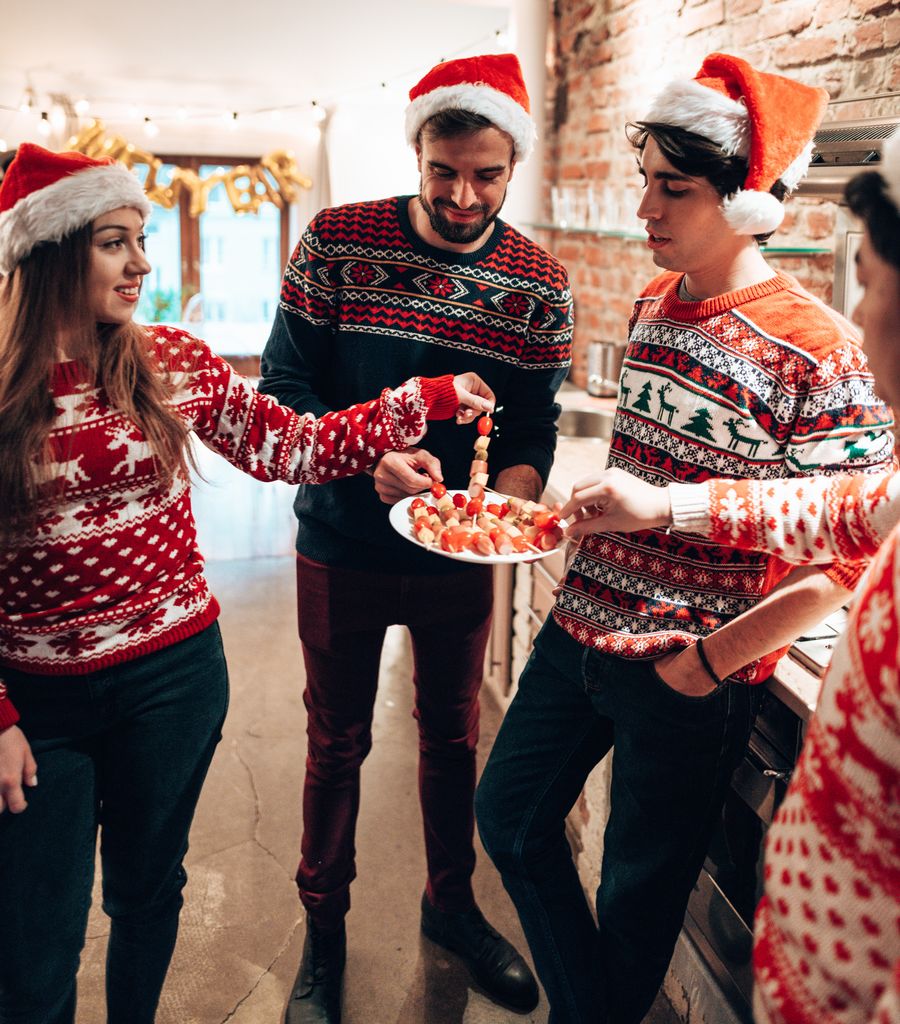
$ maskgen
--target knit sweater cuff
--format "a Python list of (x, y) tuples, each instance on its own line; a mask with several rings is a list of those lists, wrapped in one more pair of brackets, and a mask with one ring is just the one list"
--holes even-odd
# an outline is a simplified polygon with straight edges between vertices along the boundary
[[(6, 696), (0, 696), (0, 731), (4, 730), (18, 722), (20, 717), (11, 701)], [(0, 684), (0, 692), (5, 690), (1, 682)]]
[(459, 402), (453, 382), (453, 375), (449, 374), (434, 378), (421, 378), (421, 393), (427, 409), (426, 416), (427, 420), (444, 420), (453, 417), (459, 407)]
[(854, 591), (865, 572), (868, 563), (845, 563), (836, 561), (822, 568), (826, 576), (848, 591)]
[(710, 494), (708, 484), (693, 484), (671, 483), (668, 486), (672, 517), (672, 528), (680, 532), (694, 533), (707, 536), (712, 532)]

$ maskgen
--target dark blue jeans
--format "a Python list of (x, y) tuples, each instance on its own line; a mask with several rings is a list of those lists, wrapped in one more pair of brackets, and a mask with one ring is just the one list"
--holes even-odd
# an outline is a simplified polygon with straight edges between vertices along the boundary
[[(638, 1024), (650, 1007), (667, 969), (692, 887), (699, 872), (732, 773), (744, 752), (762, 689), (727, 682), (707, 697), (693, 698), (676, 693), (657, 676), (651, 662), (622, 659), (581, 646), (550, 618), (543, 626), (484, 771), (476, 797), (477, 820), (482, 840), (515, 904), (556, 1024)], [(610, 816), (606, 828), (595, 924), (565, 836), (565, 820), (592, 769), (613, 748)]]
[(151, 1024), (175, 942), (186, 874), (182, 865), (194, 810), (217, 742), (227, 706), (227, 672), (217, 623), (199, 634), (141, 658), (84, 676), (38, 676), (4, 670), (4, 676), (38, 765), (39, 787), (25, 790), (29, 807), (18, 815), (0, 814), (0, 1023), (9, 1024), (71, 1024), (75, 1019), (76, 978), (91, 898), (97, 834), (100, 830), (104, 909), (111, 919), (106, 978), (108, 1024)]

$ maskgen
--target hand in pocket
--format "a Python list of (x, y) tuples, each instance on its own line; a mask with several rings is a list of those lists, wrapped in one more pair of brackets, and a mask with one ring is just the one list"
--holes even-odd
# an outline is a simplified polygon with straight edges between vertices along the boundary
[(697, 698), (707, 696), (718, 687), (703, 666), (695, 645), (691, 645), (681, 650), (666, 654), (651, 663), (653, 669), (661, 680), (671, 689), (685, 696)]

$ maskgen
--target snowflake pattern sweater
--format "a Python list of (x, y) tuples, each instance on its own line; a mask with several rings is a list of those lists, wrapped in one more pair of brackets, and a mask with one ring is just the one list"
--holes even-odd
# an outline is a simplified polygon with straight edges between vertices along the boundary
[(764, 550), (795, 562), (866, 559), (884, 546), (865, 577), (822, 684), (821, 695), (785, 799), (767, 836), (764, 897), (757, 911), (754, 962), (756, 979), (754, 1016), (757, 1024), (900, 1024), (900, 612), (900, 474), (765, 481), (714, 480), (702, 485), (670, 485), (674, 525), (747, 550)]
[(754, 956), (754, 1016), (757, 1024), (900, 1024), (900, 527), (895, 527), (872, 563), (855, 598), (846, 628), (836, 646), (790, 787), (766, 837), (765, 893), (756, 913)]
[[(191, 510), (189, 481), (179, 474), (169, 486), (162, 485), (143, 432), (113, 408), (77, 361), (55, 366), (51, 386), (58, 414), (49, 439), (55, 460), (44, 473), (49, 486), (64, 481), (64, 491), (40, 519), (34, 537), (0, 554), (0, 665), (38, 674), (82, 674), (138, 657), (199, 632), (217, 617), (219, 608), (206, 583)], [(417, 442), (424, 435), (427, 419), (452, 418), (458, 404), (451, 376), (426, 381), (416, 378), (370, 402), (320, 418), (298, 415), (262, 395), (198, 340), (173, 328), (150, 328), (155, 353), (175, 388), (171, 404), (199, 439), (241, 469), (260, 480), (319, 483), (364, 470), (384, 452)], [(13, 724), (18, 717), (0, 683), (0, 729)]]
[[(678, 299), (679, 273), (660, 274), (637, 301), (631, 320), (608, 463), (661, 486), (676, 481), (699, 483), (712, 476), (766, 479), (842, 471), (884, 471), (890, 464), (893, 448), (891, 412), (875, 397), (857, 332), (848, 322), (801, 288), (793, 278), (780, 273), (763, 283), (695, 303)], [(789, 566), (773, 556), (741, 551), (681, 533), (653, 530), (627, 535), (598, 533), (583, 538), (569, 567), (553, 613), (559, 623), (581, 643), (625, 657), (655, 657), (693, 642), (751, 607), (787, 573)], [(852, 590), (864, 569), (857, 563), (835, 562), (823, 571)], [(758, 682), (769, 676), (781, 652), (776, 652), (736, 674), (743, 681)]]
[[(516, 464), (532, 465), (546, 481), (555, 448), (556, 393), (570, 363), (572, 304), (566, 271), (554, 257), (500, 219), (488, 239), (477, 251), (459, 253), (429, 246), (413, 230), (408, 211), (411, 196), (323, 209), (307, 227), (284, 273), (280, 307), (263, 355), (261, 389), (297, 411), (320, 413), (352, 404), (405, 377), (474, 370), (489, 384), (502, 411), (496, 415), (489, 460), (491, 475)], [(410, 544), (388, 525), (388, 507), (380, 501), (371, 480), (364, 476), (338, 481), (324, 488), (299, 487), (295, 505), (298, 520), (297, 551), (324, 564), (377, 571), (434, 574), (459, 570), (459, 562), (435, 557)], [(437, 425), (429, 430), (426, 449), (440, 460), (444, 481), (449, 488), (467, 487), (475, 430)]]
[(869, 560), (900, 519), (900, 474), (892, 470), (886, 474), (799, 478), (776, 481), (760, 481), (715, 479), (699, 485), (669, 484), (673, 527), (682, 532), (695, 532), (710, 537), (714, 542), (747, 550), (765, 551), (793, 563)]

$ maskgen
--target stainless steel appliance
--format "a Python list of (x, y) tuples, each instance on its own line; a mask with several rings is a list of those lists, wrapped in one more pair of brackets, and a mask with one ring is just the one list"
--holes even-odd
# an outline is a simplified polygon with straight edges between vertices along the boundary
[(835, 266), (832, 305), (845, 316), (850, 316), (859, 298), (859, 290), (856, 280), (854, 258), (862, 237), (861, 229), (842, 202), (845, 186), (854, 175), (868, 169), (877, 169), (884, 143), (900, 125), (900, 117), (872, 117), (845, 121), (829, 121), (821, 126), (814, 139), (814, 154), (807, 174), (795, 193), (800, 196), (826, 199), (840, 203), (835, 228)]
[(884, 143), (900, 125), (900, 117), (872, 117), (852, 120), (828, 121), (821, 125), (814, 138), (814, 151), (808, 172), (796, 191), (795, 195), (840, 201), (847, 181), (861, 170), (878, 168)]
[(587, 357), (587, 367), (588, 373), (587, 390), (590, 395), (598, 397), (615, 397), (618, 393), (619, 380), (626, 346), (613, 341), (596, 341), (589, 343)]

